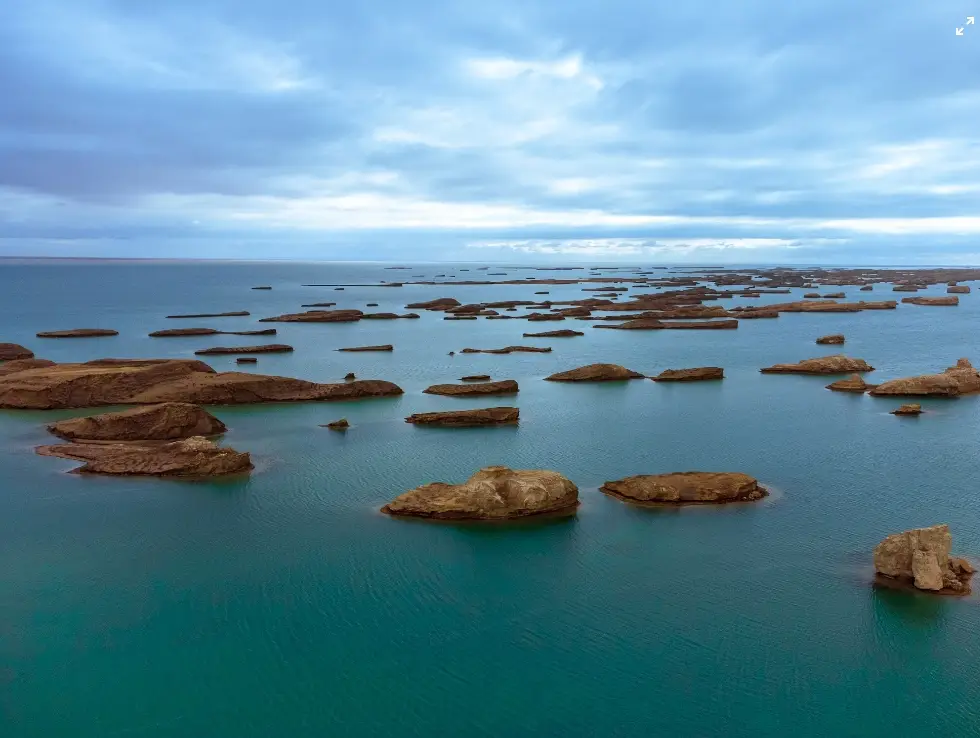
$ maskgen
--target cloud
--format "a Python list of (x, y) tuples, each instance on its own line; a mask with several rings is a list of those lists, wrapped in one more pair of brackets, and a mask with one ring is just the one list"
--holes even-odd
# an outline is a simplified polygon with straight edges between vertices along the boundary
[(262, 256), (306, 253), (317, 237), (327, 258), (356, 240), (361, 253), (454, 258), (479, 254), (549, 258), (637, 249), (646, 256), (833, 260), (960, 258), (975, 251), (980, 170), (978, 39), (951, 34), (962, 14), (956, 2), (904, 3), (885, 8), (839, 0), (654, 3), (626, 0), (552, 2), (503, 0), (491, 7), (451, 0), (372, 0), (341, 6), (298, 0), (286, 11), (270, 0), (179, 0), (153, 5), (100, 0), (37, 0), (11, 8), (0, 23), (0, 228), (0, 253), (46, 253), (76, 245), (80, 252), (126, 243), (134, 256), (179, 254), (192, 240), (199, 252), (225, 253), (228, 238)]

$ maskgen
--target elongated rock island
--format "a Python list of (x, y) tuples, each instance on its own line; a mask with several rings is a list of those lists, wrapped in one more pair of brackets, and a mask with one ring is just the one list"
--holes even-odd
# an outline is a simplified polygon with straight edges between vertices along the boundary
[(241, 354), (282, 353), (292, 352), (294, 350), (292, 346), (281, 344), (268, 344), (264, 345), (233, 347), (215, 347), (194, 351), (195, 355), (218, 355)]
[(428, 425), (450, 427), (470, 427), (494, 425), (515, 424), (519, 423), (519, 409), (512, 407), (493, 407), (488, 408), (417, 413), (404, 419), (408, 423), (419, 425)]
[(817, 375), (865, 372), (873, 371), (874, 367), (870, 366), (862, 359), (851, 358), (841, 354), (807, 359), (794, 364), (778, 364), (759, 370), (763, 373), (788, 373)]
[(662, 372), (652, 379), (659, 382), (680, 382), (714, 380), (719, 380), (724, 378), (724, 370), (720, 367), (697, 367), (699, 368), (681, 369), (669, 369)]
[(724, 472), (678, 472), (665, 474), (639, 475), (605, 483), (599, 489), (612, 496), (631, 502), (664, 505), (719, 504), (760, 500), (769, 493), (755, 478), (742, 473)]
[(109, 329), (83, 328), (81, 329), (75, 329), (54, 331), (40, 332), (35, 335), (39, 338), (83, 338), (102, 337), (117, 336), (119, 331)]
[(199, 436), (211, 436), (223, 433), (227, 430), (226, 425), (199, 406), (188, 403), (169, 402), (90, 416), (63, 420), (46, 426), (50, 432), (63, 439), (73, 441), (112, 441), (117, 442), (140, 441), (169, 441)]
[(622, 366), (613, 364), (597, 363), (554, 374), (544, 378), (548, 381), (571, 382), (588, 382), (617, 381), (633, 379), (641, 379), (645, 376)]
[(433, 385), (422, 391), (427, 394), (454, 396), (499, 395), (514, 394), (519, 391), (518, 383), (514, 380), (503, 380), (491, 382), (480, 382), (464, 384), (447, 384)]
[(955, 365), (938, 374), (923, 375), (893, 380), (882, 383), (870, 391), (871, 396), (925, 396), (954, 397), (964, 394), (980, 392), (980, 375), (967, 358), (960, 358)]

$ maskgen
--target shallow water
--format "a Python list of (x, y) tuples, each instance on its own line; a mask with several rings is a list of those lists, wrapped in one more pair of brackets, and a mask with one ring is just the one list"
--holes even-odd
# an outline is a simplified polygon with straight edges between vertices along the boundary
[[(33, 447), (48, 440), (43, 424), (83, 412), (0, 412), (0, 734), (5, 738), (52, 736), (484, 736), (816, 736), (975, 735), (980, 729), (980, 598), (938, 598), (871, 587), (870, 551), (890, 531), (949, 522), (958, 552), (980, 556), (979, 397), (923, 401), (927, 415), (901, 419), (888, 414), (900, 401), (826, 392), (827, 378), (760, 375), (759, 367), (844, 351), (876, 366), (868, 381), (941, 370), (963, 355), (980, 361), (980, 295), (962, 295), (957, 308), (914, 306), (852, 314), (783, 314), (779, 319), (743, 321), (737, 331), (594, 331), (587, 322), (444, 321), (438, 312), (410, 320), (331, 324), (276, 324), (277, 337), (147, 338), (150, 330), (197, 325), (237, 331), (269, 326), (255, 321), (315, 302), (403, 313), (406, 303), (450, 295), (466, 302), (583, 297), (582, 285), (302, 287), (304, 283), (369, 283), (442, 273), (480, 280), (478, 265), (421, 265), (407, 272), (370, 264), (48, 262), (0, 265), (0, 341), (16, 341), (55, 361), (119, 357), (186, 357), (205, 346), (279, 342), (295, 345), (294, 354), (263, 355), (250, 371), (336, 382), (346, 373), (394, 381), (406, 389), (402, 397), (358, 402), (218, 408), (213, 412), (230, 426), (225, 443), (252, 452), (258, 468), (250, 477), (211, 482), (85, 478), (65, 473), (74, 462), (35, 456)], [(559, 470), (579, 485), (583, 501), (576, 517), (509, 526), (451, 525), (393, 520), (376, 512), (389, 499), (425, 481), (459, 481), (490, 464)], [(761, 503), (723, 508), (646, 509), (600, 494), (598, 485), (622, 476), (692, 469), (745, 471), (775, 490)], [(547, 374), (597, 361), (617, 362), (645, 374), (702, 364), (724, 366), (725, 381), (687, 384), (565, 385), (541, 381)], [(519, 405), (521, 426), (446, 430), (411, 426), (402, 419), (414, 412), (492, 405)], [(466, 399), (423, 395), (425, 386), (481, 373), (520, 381), (519, 396)], [(35, 332), (80, 327), (115, 327), (117, 338), (42, 340)], [(462, 347), (495, 348), (512, 344), (553, 346), (551, 354), (460, 355)], [(250, 310), (251, 317), (176, 321), (168, 313)], [(522, 332), (583, 329), (583, 338), (524, 339)], [(879, 284), (871, 294), (844, 287), (849, 300), (905, 297)], [(394, 353), (336, 353), (341, 346), (394, 343)], [(817, 335), (845, 332), (846, 346), (815, 346)], [(344, 434), (316, 427), (341, 416), (354, 426)], [(776, 295), (713, 304), (761, 304), (799, 298)], [(500, 269), (513, 277), (582, 275)], [(215, 369), (235, 369), (234, 357), (211, 356)]]

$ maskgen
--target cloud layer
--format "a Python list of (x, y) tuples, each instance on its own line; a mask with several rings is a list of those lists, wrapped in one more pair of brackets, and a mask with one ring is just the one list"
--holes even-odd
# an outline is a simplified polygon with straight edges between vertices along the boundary
[(970, 8), (956, 0), (892, 4), (831, 0), (653, 3), (636, 0), (507, 0), (481, 5), (463, 0), (366, 0), (351, 4), (258, 0), (172, 0), (154, 5), (113, 0), (31, 0), (4, 12), (0, 27), (0, 254), (348, 258), (354, 246), (360, 258), (433, 259), (613, 259), (914, 263), (980, 263), (980, 81), (980, 32), (974, 24), (955, 36)]

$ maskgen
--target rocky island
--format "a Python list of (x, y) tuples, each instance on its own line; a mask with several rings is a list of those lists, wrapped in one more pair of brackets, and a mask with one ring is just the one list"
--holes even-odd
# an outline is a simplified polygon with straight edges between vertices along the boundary
[(599, 363), (585, 366), (551, 375), (545, 378), (547, 381), (570, 382), (590, 382), (617, 381), (633, 379), (641, 379), (645, 376), (619, 365)]
[(494, 382), (481, 382), (465, 384), (443, 384), (431, 386), (424, 390), (424, 394), (431, 394), (451, 396), (502, 395), (514, 394), (519, 391), (518, 383), (514, 380), (503, 380)]
[(760, 500), (769, 493), (751, 476), (740, 473), (680, 472), (665, 474), (632, 476), (621, 480), (608, 482), (599, 487), (602, 492), (629, 502), (663, 505), (720, 504)]
[(211, 436), (223, 433), (228, 429), (223, 423), (199, 406), (189, 403), (170, 402), (60, 421), (46, 426), (49, 431), (60, 438), (71, 441), (169, 441), (199, 436)]
[(890, 535), (875, 547), (873, 557), (878, 583), (886, 584), (893, 582), (912, 586), (916, 589), (943, 594), (964, 595), (970, 593), (970, 581), (975, 569), (967, 560), (951, 556), (952, 540), (948, 525), (943, 524), (920, 529), (915, 529)]
[(769, 374), (782, 373), (806, 374), (815, 375), (838, 374), (858, 372), (869, 372), (875, 370), (862, 359), (851, 358), (841, 354), (807, 359), (794, 364), (777, 364), (760, 370), (760, 372)]
[(719, 380), (724, 378), (724, 370), (720, 367), (697, 367), (699, 368), (681, 369), (669, 369), (662, 372), (652, 379), (659, 382), (680, 382), (714, 380)]
[(405, 418), (405, 422), (418, 425), (430, 425), (448, 427), (470, 427), (494, 425), (517, 424), (519, 420), (519, 409), (511, 407), (495, 407), (489, 408), (417, 413)]
[(938, 374), (924, 375), (892, 380), (878, 385), (869, 394), (876, 396), (925, 396), (954, 397), (964, 394), (980, 392), (980, 375), (967, 358), (960, 358), (955, 365)]

